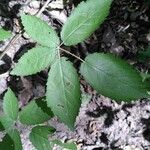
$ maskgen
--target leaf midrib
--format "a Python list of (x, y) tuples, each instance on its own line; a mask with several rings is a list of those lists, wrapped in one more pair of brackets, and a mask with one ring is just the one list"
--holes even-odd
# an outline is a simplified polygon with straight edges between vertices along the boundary
[[(48, 138), (47, 138), (44, 136), (43, 136), (40, 134), (34, 131), (33, 130), (33, 134), (37, 135), (38, 136), (44, 140), (49, 142)], [(47, 135), (48, 137), (49, 132)]]
[[(65, 82), (63, 76), (63, 70), (62, 72), (63, 68), (62, 70), (62, 64), (60, 58), (61, 60), (60, 55), (61, 54), (57, 54), (59, 55), (59, 59), (58, 57), (59, 61), (58, 59), (59, 63), (60, 75), (62, 83), (61, 81), (61, 83), (63, 87), (63, 93), (65, 101), (65, 105), (67, 108), (67, 99), (65, 89)], [(69, 113), (68, 110), (68, 109), (66, 109), (67, 113), (67, 117)]]
[(77, 27), (68, 35), (64, 41), (64, 44), (68, 39), (68, 37), (69, 39), (71, 35), (75, 32), (81, 27), (89, 20), (97, 13), (97, 11), (94, 13), (85, 20), (82, 24), (78, 25), (78, 27)]
[(12, 113), (11, 120), (12, 118), (15, 122), (16, 116), (14, 116), (15, 114), (13, 110), (13, 103), (12, 105), (13, 101), (14, 101), (15, 104), (15, 100), (13, 100), (12, 100), (10, 104), (11, 110), (12, 110), (11, 115)]
[[(124, 84), (125, 85), (129, 86), (127, 87), (132, 87), (134, 90), (136, 88), (138, 91), (140, 87), (140, 89), (144, 89), (142, 86), (143, 85), (138, 85), (139, 88), (136, 87), (137, 86), (134, 86), (126, 81), (124, 80), (120, 80), (122, 79), (118, 78), (118, 81)], [(86, 63), (92, 68), (97, 71), (101, 71), (102, 72), (108, 76), (113, 76), (111, 77), (115, 78), (115, 76), (111, 74), (106, 72), (102, 69), (97, 67), (93, 67), (93, 65), (89, 64), (91, 63), (85, 62)], [(142, 82), (142, 81), (141, 80), (141, 82)], [(145, 89), (145, 90), (146, 90), (147, 89)]]

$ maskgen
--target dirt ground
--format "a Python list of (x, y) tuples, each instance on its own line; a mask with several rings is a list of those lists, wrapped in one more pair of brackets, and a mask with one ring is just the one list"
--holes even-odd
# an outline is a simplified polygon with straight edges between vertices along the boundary
[[(58, 137), (64, 141), (71, 140), (75, 141), (80, 149), (107, 150), (150, 150), (150, 103), (147, 99), (139, 100), (130, 104), (123, 103), (119, 104), (112, 100), (97, 94), (94, 90), (81, 79), (81, 87), (83, 95), (86, 95), (87, 102), (83, 103), (76, 123), (76, 129), (72, 134), (64, 125), (60, 123), (54, 118), (50, 123), (57, 128), (55, 137)], [(150, 69), (150, 59), (146, 59), (146, 61), (142, 61), (138, 58), (140, 53), (150, 46), (150, 6), (148, 2), (143, 0), (114, 0), (109, 15), (105, 21), (93, 35), (84, 42), (70, 48), (63, 46), (71, 52), (84, 59), (87, 54), (97, 52), (110, 52), (123, 58), (140, 71), (149, 73)], [(22, 55), (36, 45), (25, 33), (20, 37), (14, 41), (10, 39), (0, 43), (0, 54), (6, 52), (0, 61), (0, 106), (1, 106), (3, 97), (5, 92), (8, 87), (12, 88), (19, 100), (20, 105), (20, 109), (33, 99), (41, 97), (45, 95), (45, 91), (47, 78), (47, 74), (48, 70), (45, 70), (35, 75), (24, 77), (18, 77), (9, 75), (9, 73), (15, 64)], [(45, 2), (44, 0), (34, 1), (34, 3), (30, 0), (0, 0), (0, 26), (12, 31), (14, 37), (18, 34), (22, 26), (20, 24), (20, 14), (27, 13), (34, 15), (38, 12), (41, 7)], [(64, 4), (63, 4), (61, 0), (57, 0), (49, 3), (48, 7), (45, 10), (40, 17), (50, 25), (54, 26), (57, 32), (59, 33), (63, 24), (73, 9), (81, 0), (73, 0)], [(24, 150), (34, 149), (29, 141), (28, 141), (25, 128), (21, 127), (20, 131), (22, 132), (22, 139)], [(74, 58), (68, 55), (66, 55), (74, 64), (78, 70), (80, 66), (80, 62)]]

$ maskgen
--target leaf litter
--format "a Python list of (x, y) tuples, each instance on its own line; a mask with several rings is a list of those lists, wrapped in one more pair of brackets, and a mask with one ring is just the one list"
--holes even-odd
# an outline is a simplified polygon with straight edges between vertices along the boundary
[[(150, 109), (150, 105), (149, 101), (145, 100), (140, 100), (129, 105), (123, 103), (119, 104), (105, 97), (98, 95), (95, 91), (89, 92), (91, 91), (86, 89), (87, 85), (82, 88), (83, 93), (88, 91), (90, 94), (90, 102), (83, 104), (76, 122), (76, 129), (73, 133), (67, 130), (67, 128), (62, 124), (58, 122), (55, 117), (51, 122), (57, 129), (56, 135), (54, 136), (58, 137), (64, 141), (71, 140), (75, 141), (78, 145), (79, 149), (104, 149), (108, 149), (112, 150), (118, 148), (125, 150), (132, 147), (141, 150), (145, 150), (150, 148), (150, 142), (149, 138), (150, 136), (147, 131), (149, 131)], [(107, 30), (103, 37), (103, 40), (99, 40), (100, 36), (103, 35), (104, 28), (107, 28), (109, 21), (108, 19), (102, 28), (95, 33), (96, 38), (90, 38), (83, 44), (79, 45), (80, 49), (84, 46), (85, 52), (90, 52), (96, 49), (99, 51), (106, 49), (109, 51), (114, 46), (116, 51), (111, 53), (116, 53), (121, 56), (122, 56), (132, 63), (136, 63), (130, 58), (136, 53), (139, 48), (143, 49), (147, 43), (148, 43), (146, 39), (142, 37), (143, 35), (136, 34), (134, 31), (137, 29), (136, 32), (140, 30), (136, 25), (141, 25), (140, 19), (144, 21), (143, 28), (143, 34), (148, 35), (147, 23), (150, 21), (145, 19), (146, 18), (150, 19), (147, 15), (147, 10), (143, 10), (140, 6), (140, 3), (137, 1), (116, 1), (111, 11), (118, 12), (118, 14), (113, 14), (115, 18), (110, 19), (110, 25), (111, 30)], [(32, 97), (26, 98), (28, 102), (29, 100), (37, 94), (39, 97), (44, 94), (44, 84), (47, 78), (47, 71), (45, 70), (44, 72), (40, 73), (36, 76), (27, 79), (29, 83), (26, 84), (22, 82), (22, 79), (16, 79), (12, 86), (15, 90), (17, 94), (21, 94), (25, 89), (29, 90), (31, 88), (30, 92), (37, 87), (36, 83), (37, 78), (43, 92), (39, 96), (36, 92), (30, 93)], [(28, 134), (32, 127), (23, 127), (18, 125), (19, 130), (20, 128), (24, 150), (30, 149), (34, 149), (29, 141), (27, 134)], [(8, 74), (9, 67), (5, 73), (0, 75), (0, 87), (1, 95), (0, 99), (2, 99), (3, 93), (6, 89), (7, 85), (11, 85), (10, 78)], [(20, 38), (22, 39), (13, 44), (7, 55), (13, 60), (13, 57), (23, 44), (34, 41), (23, 40), (25, 38)], [(20, 3), (24, 7), (18, 7), (20, 8), (17, 10), (24, 11), (25, 9), (29, 12), (34, 14), (38, 11), (31, 7), (27, 9), (30, 0), (26, 1), (22, 0), (20, 1), (10, 1), (9, 5), (12, 7)], [(48, 16), (44, 12), (43, 18), (51, 24), (54, 24), (55, 27), (59, 29), (60, 25), (59, 20), (64, 23), (57, 13), (53, 20)], [(141, 16), (146, 16), (142, 18), (138, 15), (134, 17), (134, 6), (136, 6), (137, 11), (142, 10)], [(111, 34), (112, 39), (116, 39), (109, 44), (104, 40), (108, 39), (107, 32)], [(120, 25), (117, 21), (120, 14), (123, 21)], [(132, 14), (131, 18), (132, 22), (130, 27), (128, 26), (130, 19), (128, 19), (130, 16), (130, 12)], [(6, 20), (5, 18), (1, 18), (1, 25), (5, 24)], [(1, 52), (8, 42), (7, 40), (0, 49)], [(8, 20), (7, 26), (9, 27), (12, 20)], [(138, 35), (139, 35), (138, 39), (141, 43), (136, 43), (136, 39)], [(114, 32), (115, 24), (118, 30)], [(21, 99), (25, 97), (24, 93), (20, 98)], [(148, 68), (145, 63), (144, 70)], [(33, 89), (30, 85), (34, 83), (34, 87)], [(129, 10), (133, 9), (133, 13)], [(137, 18), (137, 22), (133, 19)], [(118, 6), (119, 5), (122, 7), (118, 8)], [(47, 11), (48, 14), (51, 11)], [(114, 11), (117, 9), (116, 8), (120, 10)], [(128, 14), (125, 12), (126, 10)]]

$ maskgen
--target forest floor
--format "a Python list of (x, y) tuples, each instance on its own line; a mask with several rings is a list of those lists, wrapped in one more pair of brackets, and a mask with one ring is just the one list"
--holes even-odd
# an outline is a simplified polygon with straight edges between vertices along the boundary
[[(127, 104), (125, 102), (117, 103), (115, 101), (98, 94), (81, 78), (81, 87), (84, 100), (78, 118), (77, 116), (76, 127), (74, 132), (69, 131), (66, 127), (55, 118), (48, 123), (56, 127), (56, 132), (55, 137), (59, 138), (63, 141), (71, 140), (77, 143), (79, 149), (92, 150), (150, 150), (150, 101), (143, 99)], [(142, 51), (146, 50), (150, 44), (150, 5), (146, 2), (138, 0), (114, 0), (110, 13), (106, 20), (94, 34), (84, 42), (75, 46), (66, 49), (84, 59), (88, 53), (101, 52), (107, 53), (108, 52), (117, 55), (132, 65), (141, 72), (145, 73), (150, 71), (150, 59), (146, 59), (146, 61), (142, 61), (139, 55)], [(5, 54), (0, 61), (0, 108), (2, 105), (2, 101), (4, 94), (9, 86), (15, 93), (19, 100), (20, 105), (20, 109), (26, 105), (33, 99), (41, 97), (45, 95), (45, 91), (47, 78), (47, 69), (35, 75), (24, 77), (11, 76), (9, 73), (15, 64), (22, 55), (36, 45), (25, 33), (22, 36), (14, 40), (10, 39), (0, 43), (0, 55)], [(12, 31), (14, 36), (20, 32), (20, 14), (27, 13), (34, 15), (38, 12), (45, 2), (44, 0), (37, 1), (27, 0), (0, 0), (0, 26)], [(49, 3), (46, 8), (40, 16), (40, 18), (46, 21), (50, 25), (54, 26), (57, 32), (60, 32), (62, 26), (73, 9), (80, 1), (75, 0), (65, 4), (62, 3), (62, 0), (57, 0)], [(28, 138), (29, 130), (21, 126), (21, 134), (24, 150), (30, 150), (34, 149)], [(72, 57), (68, 56), (78, 70), (80, 65), (79, 61)]]

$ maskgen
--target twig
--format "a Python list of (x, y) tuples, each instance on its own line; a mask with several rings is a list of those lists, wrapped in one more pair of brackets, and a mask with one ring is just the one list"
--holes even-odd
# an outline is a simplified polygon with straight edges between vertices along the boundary
[(47, 0), (43, 6), (39, 11), (36, 16), (39, 17), (44, 10), (45, 10), (47, 6), (52, 0)]
[(86, 62), (84, 60), (72, 53), (60, 47), (59, 49), (62, 51), (63, 51), (68, 54), (74, 57), (82, 62)]
[(6, 53), (8, 51), (12, 44), (13, 44), (21, 37), (22, 33), (18, 33), (20, 34), (17, 34), (13, 37), (9, 43), (5, 48), (4, 50), (0, 56), (0, 61)]

